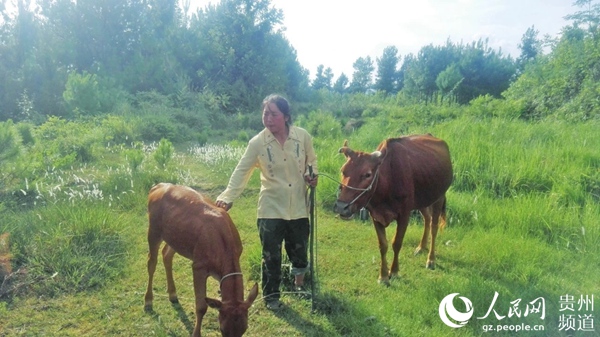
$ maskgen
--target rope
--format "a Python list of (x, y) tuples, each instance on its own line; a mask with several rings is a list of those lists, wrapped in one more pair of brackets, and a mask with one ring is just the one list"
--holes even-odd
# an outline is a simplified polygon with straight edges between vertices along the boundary
[(226, 275), (222, 277), (219, 283), (219, 287), (221, 287), (222, 282), (227, 278), (231, 276), (240, 275), (244, 275), (240, 272), (234, 272), (232, 273), (226, 274)]
[(365, 191), (369, 189), (367, 188), (365, 189), (357, 188), (344, 184), (338, 180), (326, 174), (322, 173), (318, 173), (317, 176), (323, 176), (342, 186), (353, 190), (360, 191)]

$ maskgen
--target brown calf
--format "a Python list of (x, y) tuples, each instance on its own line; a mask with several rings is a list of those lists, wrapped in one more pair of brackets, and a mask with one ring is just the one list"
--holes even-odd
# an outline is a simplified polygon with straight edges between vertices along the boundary
[[(167, 289), (170, 301), (174, 303), (178, 302), (172, 271), (172, 261), (176, 252), (192, 261), (193, 279), (196, 303), (196, 324), (192, 336), (201, 336), (201, 323), (208, 306), (219, 310), (219, 320), (222, 336), (231, 337), (242, 336), (247, 329), (248, 321), (248, 310), (258, 295), (258, 284), (254, 285), (245, 301), (243, 297), (244, 287), (239, 261), (242, 250), (242, 244), (237, 230), (227, 212), (216, 206), (209, 200), (190, 188), (166, 183), (159, 183), (150, 190), (148, 201), (149, 224), (148, 235), (149, 252), (148, 261), (148, 285), (145, 297), (145, 309), (151, 312), (153, 299), (152, 282), (157, 263), (158, 251), (162, 241), (167, 242), (162, 251), (167, 280)], [(222, 301), (206, 297), (206, 284), (209, 275), (220, 281)]]

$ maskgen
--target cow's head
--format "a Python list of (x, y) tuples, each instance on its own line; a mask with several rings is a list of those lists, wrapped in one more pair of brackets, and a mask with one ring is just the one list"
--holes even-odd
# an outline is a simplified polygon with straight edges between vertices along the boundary
[(346, 162), (341, 169), (341, 182), (338, 194), (338, 198), (334, 207), (334, 211), (343, 217), (347, 218), (367, 205), (372, 195), (378, 176), (378, 169), (385, 156), (385, 149), (371, 153), (367, 153), (358, 151), (354, 151), (348, 147), (348, 143), (346, 140), (339, 152), (346, 156)]
[(249, 293), (247, 300), (243, 302), (229, 303), (231, 302), (222, 302), (216, 299), (206, 298), (207, 303), (211, 308), (219, 309), (219, 318), (220, 330), (223, 337), (241, 337), (247, 329), (248, 325), (248, 310), (258, 295), (258, 284), (255, 284)]

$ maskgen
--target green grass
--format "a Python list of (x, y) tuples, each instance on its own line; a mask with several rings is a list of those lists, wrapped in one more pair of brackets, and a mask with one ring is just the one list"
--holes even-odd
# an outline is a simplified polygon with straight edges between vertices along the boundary
[[(560, 331), (560, 298), (564, 295), (600, 297), (600, 231), (599, 226), (600, 136), (597, 124), (542, 122), (535, 124), (497, 119), (482, 121), (466, 117), (428, 126), (407, 126), (408, 133), (429, 132), (449, 141), (456, 179), (448, 194), (448, 227), (438, 235), (436, 271), (425, 269), (426, 255), (412, 256), (423, 232), (421, 220), (413, 216), (401, 250), (400, 276), (387, 287), (377, 284), (379, 257), (375, 232), (370, 222), (340, 220), (331, 213), (337, 183), (322, 175), (317, 192), (317, 263), (319, 294), (315, 300), (317, 312), (311, 313), (311, 303), (285, 294), (282, 300), (288, 308), (280, 313), (268, 312), (259, 298), (250, 311), (248, 336), (580, 336), (599, 336), (598, 308), (594, 308), (595, 332)], [(114, 152), (106, 165), (46, 175), (48, 180), (36, 179), (45, 202), (3, 209), (0, 232), (10, 231), (15, 269), (21, 268), (27, 273), (16, 281), (22, 286), (11, 297), (0, 302), (0, 336), (189, 336), (194, 325), (192, 279), (189, 261), (176, 256), (174, 270), (181, 306), (174, 306), (168, 301), (162, 264), (156, 272), (154, 314), (144, 313), (143, 299), (146, 283), (146, 192), (151, 183), (164, 180), (195, 186), (213, 199), (222, 191), (240, 153), (223, 157), (219, 159), (214, 161), (194, 151), (179, 151), (164, 171), (144, 160), (136, 173), (127, 171), (127, 160)], [(259, 279), (260, 245), (256, 229), (256, 200), (259, 184), (256, 172), (242, 197), (236, 201), (230, 213), (239, 230), (244, 246), (241, 263), (247, 290)], [(396, 136), (401, 122), (387, 123), (383, 117), (373, 119), (355, 133), (346, 135), (353, 149), (371, 152), (384, 137)], [(475, 314), (464, 328), (452, 329), (443, 324), (438, 315), (439, 301), (453, 292), (471, 299)], [(344, 157), (336, 154), (343, 138), (316, 142), (320, 171), (337, 180)], [(541, 297), (546, 300), (545, 320), (535, 315), (498, 319), (492, 315), (482, 319), (497, 291), (498, 298), (493, 309), (505, 317), (517, 299), (523, 313), (529, 302)], [(488, 324), (543, 324), (544, 332), (483, 332)], [(203, 324), (204, 336), (219, 336), (216, 310), (209, 309)], [(103, 198), (84, 197), (95, 183)], [(209, 280), (209, 296), (217, 296), (217, 281)], [(65, 181), (61, 191), (49, 192), (60, 180)], [(394, 223), (387, 230), (389, 240), (396, 228)], [(66, 185), (79, 193), (66, 194)]]

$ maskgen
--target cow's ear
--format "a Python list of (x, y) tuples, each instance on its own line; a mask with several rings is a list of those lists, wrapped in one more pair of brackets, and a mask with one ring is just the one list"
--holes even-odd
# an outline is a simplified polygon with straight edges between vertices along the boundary
[(372, 158), (376, 160), (378, 164), (382, 162), (384, 157), (385, 157), (386, 151), (385, 147), (384, 149), (379, 150), (374, 152), (371, 154)]
[(355, 152), (348, 147), (347, 146), (347, 140), (346, 140), (343, 147), (339, 149), (339, 153), (343, 153), (346, 157), (353, 157)]

